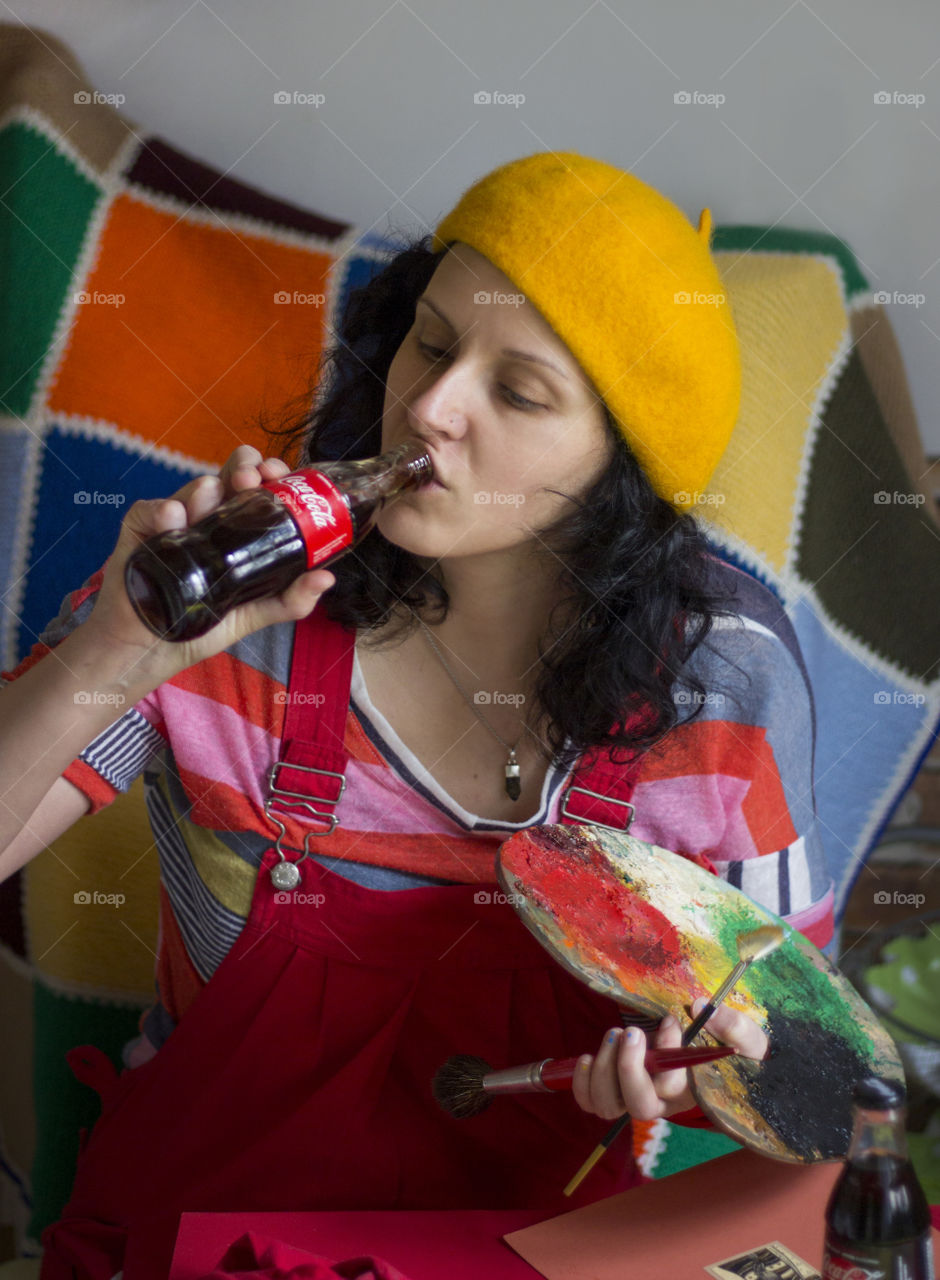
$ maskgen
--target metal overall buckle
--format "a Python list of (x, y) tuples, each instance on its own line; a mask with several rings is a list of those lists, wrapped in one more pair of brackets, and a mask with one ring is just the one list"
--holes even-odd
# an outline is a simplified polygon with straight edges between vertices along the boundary
[[(314, 807), (314, 803), (335, 807), (344, 794), (346, 783), (344, 774), (308, 766), (303, 766), (284, 761), (277, 761), (268, 772), (269, 793), (264, 805), (265, 816), (280, 829), (274, 845), (280, 860), (271, 870), (270, 875), (273, 884), (279, 890), (292, 890), (300, 883), (299, 865), (310, 852), (309, 842), (311, 838), (332, 834), (339, 822), (334, 812), (326, 813)], [(277, 786), (278, 769), (285, 766), (307, 773), (315, 774), (339, 780), (340, 786), (336, 799), (299, 792), (292, 792)], [(327, 824), (324, 830), (310, 830), (305, 832), (303, 850), (283, 844), (287, 828), (271, 810), (271, 805), (278, 800), (284, 808), (306, 811), (316, 819)], [(302, 855), (295, 861), (289, 861), (285, 856), (285, 850)]]
[[(630, 802), (603, 795), (583, 787), (571, 785), (564, 794), (561, 807), (561, 816), (568, 817), (579, 823), (587, 823), (620, 833), (628, 831), (635, 815), (635, 806)], [(608, 804), (620, 805), (629, 810), (629, 817), (624, 827), (614, 827), (609, 824), (570, 813), (567, 808), (568, 797), (575, 792), (591, 796)]]

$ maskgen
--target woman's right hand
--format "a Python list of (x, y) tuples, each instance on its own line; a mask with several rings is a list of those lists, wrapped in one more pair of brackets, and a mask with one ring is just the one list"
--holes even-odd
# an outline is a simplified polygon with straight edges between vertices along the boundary
[(220, 652), (248, 634), (275, 623), (300, 620), (311, 612), (321, 595), (336, 582), (330, 570), (318, 569), (303, 573), (279, 596), (252, 601), (230, 611), (218, 624), (197, 640), (178, 642), (160, 640), (139, 619), (126, 593), (123, 570), (130, 555), (143, 541), (159, 533), (188, 527), (203, 519), (234, 494), (260, 486), (263, 480), (279, 479), (291, 471), (282, 459), (265, 459), (253, 446), (241, 445), (228, 457), (218, 476), (202, 475), (186, 483), (171, 498), (137, 501), (127, 510), (116, 546), (106, 564), (102, 582), (91, 614), (79, 630), (86, 633), (86, 642), (107, 646), (109, 652), (118, 653), (129, 685), (153, 688), (184, 669)]

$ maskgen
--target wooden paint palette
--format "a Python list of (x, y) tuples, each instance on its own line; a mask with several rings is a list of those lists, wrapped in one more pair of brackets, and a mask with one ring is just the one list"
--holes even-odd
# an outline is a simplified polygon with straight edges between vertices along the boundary
[[(751, 1016), (767, 1032), (773, 1050), (765, 1063), (739, 1056), (694, 1068), (692, 1090), (701, 1108), (716, 1125), (747, 1147), (783, 1161), (803, 1163), (843, 1158), (851, 1137), (853, 1084), (871, 1074), (903, 1081), (903, 1067), (893, 1041), (855, 989), (821, 952), (785, 922), (724, 881), (677, 854), (597, 826), (544, 825), (519, 831), (502, 845), (496, 862), (499, 881), (521, 919), (556, 959), (591, 988), (637, 1010), (660, 1017), (673, 1011), (683, 1028), (691, 1023), (690, 1006), (695, 997), (711, 995), (738, 961), (736, 935), (769, 923), (782, 925), (785, 940), (776, 951), (751, 965), (725, 1002)], [(695, 1043), (717, 1043), (705, 1028)]]

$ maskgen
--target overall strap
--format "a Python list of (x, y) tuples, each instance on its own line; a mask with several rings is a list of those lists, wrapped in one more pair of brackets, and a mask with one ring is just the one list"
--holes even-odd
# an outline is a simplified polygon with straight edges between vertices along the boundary
[[(337, 821), (332, 811), (344, 792), (348, 755), (343, 746), (354, 655), (355, 631), (331, 620), (319, 608), (296, 624), (280, 757), (269, 773), (270, 793), (265, 809), (289, 813), (298, 818), (325, 822), (327, 833), (334, 831)], [(643, 758), (623, 766), (613, 764), (607, 752), (592, 751), (583, 756), (561, 798), (560, 822), (570, 824), (589, 823), (627, 832), (635, 814), (631, 799)]]
[(355, 631), (329, 619), (318, 606), (309, 616), (296, 622), (280, 757), (269, 773), (270, 793), (265, 807), (275, 818), (278, 811), (308, 821), (312, 818), (327, 823), (327, 833), (334, 831), (337, 821), (333, 811), (345, 789), (345, 771), (348, 760), (344, 740), (355, 644)]
[[(625, 765), (614, 765), (609, 752), (595, 748), (582, 756), (571, 780), (562, 795), (558, 821), (569, 824), (587, 823), (610, 828), (619, 832), (628, 830), (634, 817), (635, 807), (631, 802), (634, 788), (642, 767), (642, 756)], [(641, 711), (629, 716), (624, 726), (628, 728), (642, 718)]]
[(641, 766), (640, 761), (624, 766), (613, 765), (606, 751), (582, 757), (571, 780), (562, 795), (559, 816), (560, 823), (574, 824), (587, 823), (610, 828), (617, 831), (628, 831), (636, 809), (630, 801)]

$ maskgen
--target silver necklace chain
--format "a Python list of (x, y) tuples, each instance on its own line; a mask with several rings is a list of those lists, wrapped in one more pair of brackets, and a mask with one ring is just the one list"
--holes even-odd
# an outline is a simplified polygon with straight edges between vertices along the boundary
[(519, 798), (521, 787), (520, 767), (516, 758), (516, 749), (523, 736), (522, 732), (515, 746), (509, 745), (484, 717), (450, 667), (427, 625), (420, 618), (418, 619), (431, 646), (449, 677), (466, 703), (480, 722), (500, 743), (509, 753), (505, 769), (507, 794), (514, 800)]

